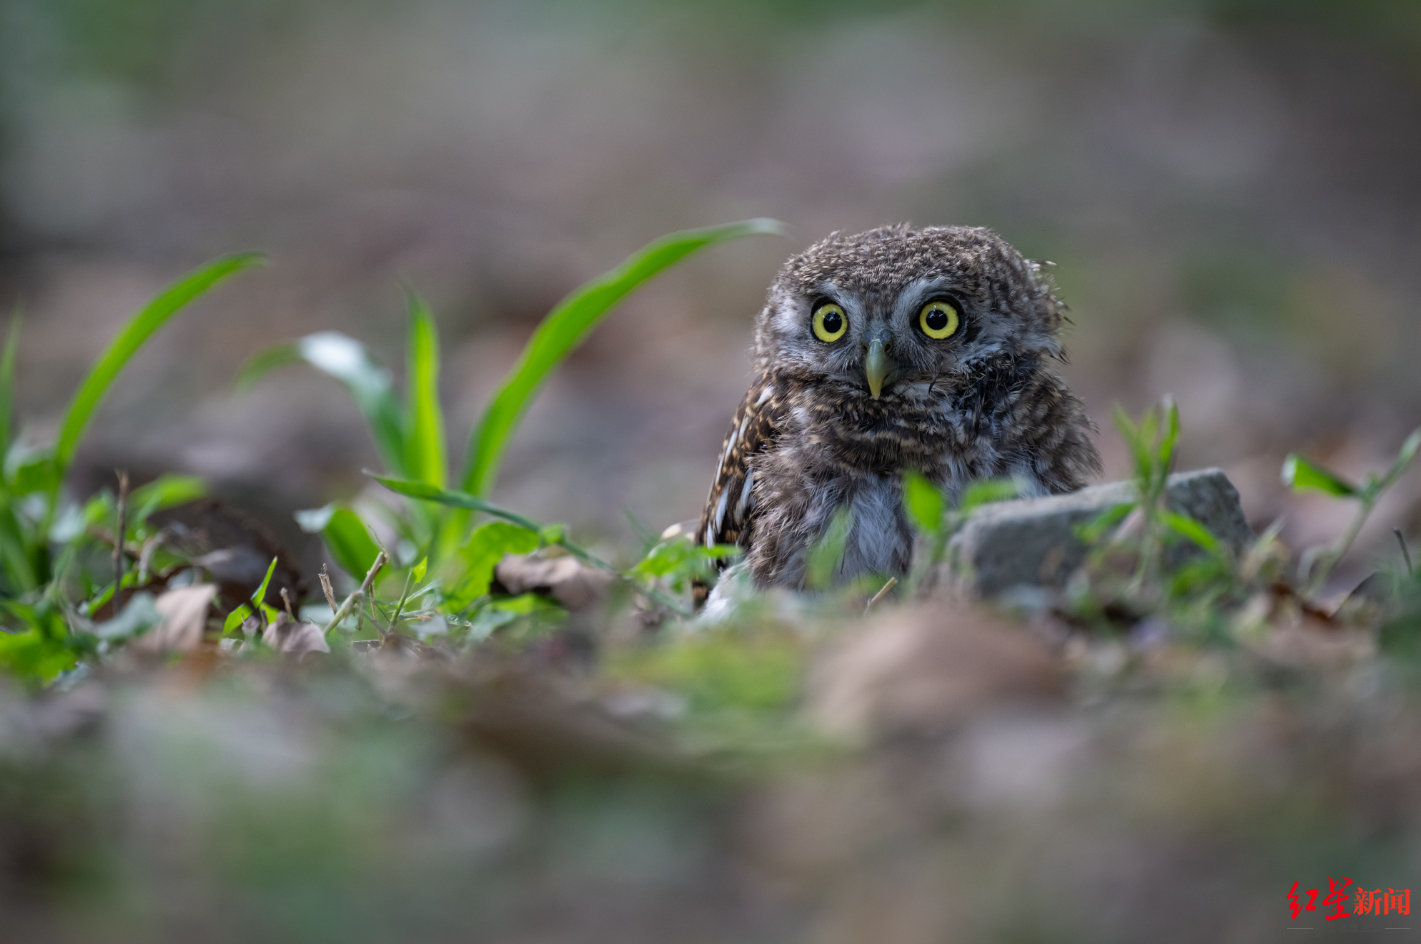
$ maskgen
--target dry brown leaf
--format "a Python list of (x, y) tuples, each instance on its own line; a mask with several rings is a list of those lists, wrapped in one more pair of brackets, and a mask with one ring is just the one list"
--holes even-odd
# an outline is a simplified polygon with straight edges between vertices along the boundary
[(155, 602), (156, 608), (163, 618), (162, 622), (151, 631), (135, 639), (131, 645), (135, 650), (151, 652), (172, 651), (196, 651), (202, 643), (210, 605), (218, 590), (216, 584), (197, 584), (169, 590), (160, 595)]
[(534, 592), (548, 594), (568, 609), (573, 611), (597, 605), (603, 601), (614, 578), (611, 574), (591, 567), (570, 556), (543, 558), (532, 556), (509, 556), (497, 565), (495, 572), (498, 582), (513, 595)]
[(330, 653), (330, 649), (325, 639), (324, 631), (313, 623), (293, 621), (286, 613), (281, 613), (265, 630), (262, 637), (263, 643), (295, 661), (301, 661), (308, 654), (314, 652)]
[(809, 682), (809, 713), (830, 732), (855, 738), (909, 731), (928, 733), (951, 728), (987, 709), (1009, 703), (1056, 701), (1064, 694), (1064, 680), (1059, 659), (1031, 632), (964, 604), (936, 605), (891, 610), (851, 635), (812, 667)]

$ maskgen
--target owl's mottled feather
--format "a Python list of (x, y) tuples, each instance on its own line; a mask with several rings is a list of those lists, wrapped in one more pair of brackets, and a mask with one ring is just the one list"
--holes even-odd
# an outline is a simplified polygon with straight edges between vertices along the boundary
[(700, 539), (706, 546), (737, 543), (755, 508), (754, 477), (749, 467), (750, 459), (763, 448), (773, 445), (784, 420), (785, 405), (767, 376), (762, 375), (748, 390), (735, 415), (722, 447), (720, 468), (710, 491), (700, 525)]
[[(901, 507), (902, 471), (917, 468), (953, 496), (973, 479), (1013, 476), (1031, 493), (1072, 491), (1100, 468), (1084, 408), (1050, 366), (1063, 355), (1058, 340), (1062, 310), (1043, 271), (987, 229), (941, 226), (915, 231), (903, 224), (851, 236), (834, 235), (784, 264), (756, 324), (755, 359), (758, 376), (736, 413), (700, 523), (698, 541), (737, 544), (744, 548), (757, 585), (798, 587), (803, 585), (806, 554), (841, 506), (853, 510), (853, 523), (839, 575), (906, 572), (911, 562), (912, 534)], [(914, 325), (924, 302), (947, 297), (960, 312), (960, 326), (950, 338), (934, 341)], [(850, 327), (843, 338), (829, 344), (811, 333), (811, 312), (826, 301), (841, 306)], [(864, 372), (865, 352), (872, 339), (884, 345), (893, 366), (875, 400)]]

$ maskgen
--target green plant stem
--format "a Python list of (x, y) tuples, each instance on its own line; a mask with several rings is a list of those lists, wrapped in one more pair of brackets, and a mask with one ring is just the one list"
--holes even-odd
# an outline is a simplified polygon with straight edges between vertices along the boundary
[(1332, 570), (1352, 546), (1375, 506), (1376, 498), (1363, 493), (1359, 498), (1359, 509), (1338, 544), (1324, 556), (1320, 566), (1314, 574), (1310, 576), (1304, 596), (1311, 597), (1320, 589)]
[(413, 585), (413, 572), (407, 574), (404, 588), (393, 615), (390, 619), (390, 625), (392, 632), (397, 625), (407, 601)]

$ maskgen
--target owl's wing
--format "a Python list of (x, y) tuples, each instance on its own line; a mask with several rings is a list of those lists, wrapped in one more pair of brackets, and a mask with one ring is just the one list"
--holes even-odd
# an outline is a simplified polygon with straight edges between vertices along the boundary
[(717, 544), (741, 544), (755, 508), (754, 476), (748, 465), (751, 456), (772, 444), (782, 426), (785, 410), (770, 376), (762, 375), (751, 385), (738, 409), (723, 445), (720, 464), (700, 520), (696, 541), (708, 547)]

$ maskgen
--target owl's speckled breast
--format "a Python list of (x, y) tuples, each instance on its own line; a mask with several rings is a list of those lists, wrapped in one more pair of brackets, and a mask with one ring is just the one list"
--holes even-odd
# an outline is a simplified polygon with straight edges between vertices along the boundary
[(910, 467), (923, 471), (932, 477), (942, 469), (942, 453), (949, 448), (954, 438), (950, 424), (944, 423), (943, 414), (919, 405), (893, 401), (873, 401), (862, 397), (848, 398), (835, 402), (806, 393), (803, 397), (806, 402), (804, 433), (806, 437), (829, 448), (840, 462), (859, 471), (883, 475), (899, 472)]
[(860, 483), (848, 505), (853, 522), (840, 566), (840, 576), (846, 578), (861, 574), (902, 574), (906, 569), (906, 562), (911, 559), (912, 533), (900, 510), (902, 502), (901, 477), (876, 475)]

